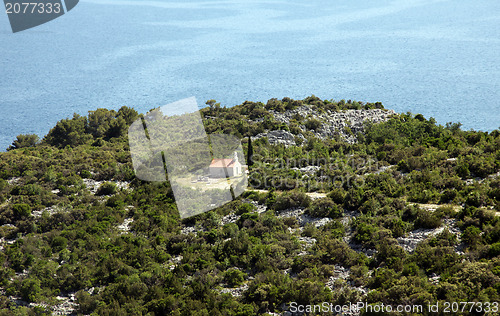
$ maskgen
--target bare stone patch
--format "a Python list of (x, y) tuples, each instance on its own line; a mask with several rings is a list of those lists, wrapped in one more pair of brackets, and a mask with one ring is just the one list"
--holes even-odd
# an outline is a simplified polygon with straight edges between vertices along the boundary
[[(356, 133), (364, 133), (364, 121), (371, 121), (377, 123), (386, 121), (391, 117), (397, 113), (392, 110), (379, 109), (359, 110), (347, 110), (335, 112), (328, 110), (322, 113), (315, 110), (310, 106), (304, 105), (295, 109), (286, 111), (282, 113), (275, 111), (270, 111), (276, 120), (289, 125), (292, 118), (297, 114), (307, 119), (316, 119), (322, 122), (321, 127), (312, 132), (321, 139), (332, 138), (339, 136), (342, 140), (352, 144), (357, 142)], [(301, 129), (306, 130), (305, 126), (301, 125)]]
[(181, 255), (174, 257), (169, 260), (169, 261), (164, 264), (168, 269), (173, 270), (180, 264), (183, 258), (183, 256)]
[(12, 178), (7, 180), (8, 184), (10, 185), (14, 185), (18, 183), (19, 183), (22, 178), (23, 177), (14, 177)]
[(300, 226), (304, 226), (307, 224), (311, 224), (315, 226), (316, 227), (320, 227), (325, 225), (333, 219), (329, 218), (316, 218), (308, 215), (304, 213), (306, 209), (300, 208), (292, 208), (279, 213), (277, 217), (281, 218), (294, 217), (296, 218)]
[(83, 179), (83, 183), (84, 183), (86, 187), (92, 194), (96, 194), (96, 193), (99, 188), (103, 183), (108, 182), (115, 183), (117, 187), (117, 189), (129, 189), (130, 183), (131, 182), (121, 181), (99, 181), (92, 179)]
[(121, 234), (128, 233), (130, 230), (130, 224), (134, 221), (133, 218), (128, 218), (124, 219), (123, 223), (117, 226), (118, 230), (120, 230)]
[(41, 217), (44, 212), (47, 212), (49, 216), (53, 216), (52, 215), (66, 210), (65, 208), (55, 205), (53, 206), (47, 207), (41, 210), (38, 210), (32, 211), (32, 215), (35, 217)]
[(335, 265), (334, 273), (325, 284), (329, 289), (333, 291), (337, 288), (346, 286), (359, 292), (362, 294), (366, 294), (368, 292), (367, 288), (355, 286), (352, 281), (348, 280), (350, 276), (350, 269), (344, 267), (339, 265)]
[[(403, 249), (408, 252), (413, 253), (419, 243), (427, 239), (437, 235), (444, 231), (444, 229), (448, 229), (452, 234), (456, 235), (458, 240), (460, 241), (461, 232), (455, 225), (456, 220), (452, 219), (446, 219), (444, 224), (440, 227), (433, 229), (418, 229), (408, 233), (405, 237), (401, 237), (397, 238), (398, 242)], [(455, 251), (459, 254), (462, 254), (458, 246)]]
[(232, 295), (234, 297), (241, 297), (242, 295), (249, 287), (247, 283), (245, 283), (239, 287), (233, 288), (226, 288), (218, 289), (217, 291), (222, 294), (228, 293)]

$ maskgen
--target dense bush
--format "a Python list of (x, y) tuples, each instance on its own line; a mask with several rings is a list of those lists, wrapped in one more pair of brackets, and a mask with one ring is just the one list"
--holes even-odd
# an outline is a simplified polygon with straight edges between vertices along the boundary
[(307, 210), (309, 215), (316, 217), (326, 217), (337, 218), (342, 216), (343, 212), (342, 207), (337, 204), (327, 197), (328, 198), (323, 198), (314, 200), (308, 208)]
[(16, 138), (7, 150), (19, 149), (22, 148), (31, 147), (35, 147), (39, 142), (39, 138), (37, 135), (33, 134), (21, 134), (16, 137)]
[(276, 202), (272, 206), (272, 208), (277, 211), (285, 210), (291, 208), (303, 207), (304, 208), (309, 206), (311, 202), (310, 197), (303, 192), (295, 191), (291, 191), (289, 192), (285, 192), (280, 195), (276, 198)]
[(14, 217), (17, 218), (23, 218), (27, 217), (31, 215), (31, 207), (27, 204), (14, 204), (12, 208)]
[[(306, 138), (298, 146), (270, 145), (266, 138), (251, 141), (255, 159), (250, 171), (250, 184), (265, 191), (247, 191), (234, 201), (209, 212), (185, 219), (179, 217), (170, 183), (148, 183), (135, 178), (126, 136), (126, 128), (139, 117), (136, 111), (125, 107), (115, 111), (101, 109), (60, 121), (38, 145), (31, 137), (18, 137), (9, 151), (0, 154), (0, 284), (5, 293), (0, 295), (0, 315), (47, 314), (51, 307), (16, 306), (8, 296), (19, 297), (27, 302), (55, 304), (56, 295), (75, 292), (78, 306), (76, 313), (102, 315), (250, 315), (282, 312), (282, 306), (292, 301), (311, 303), (326, 301), (338, 304), (361, 301), (389, 304), (436, 302), (440, 301), (499, 301), (500, 253), (500, 218), (494, 213), (500, 210), (499, 178), (495, 175), (500, 169), (500, 132), (461, 131), (459, 124), (438, 125), (434, 120), (409, 113), (395, 116), (387, 122), (367, 125), (355, 144), (344, 143), (341, 139), (321, 139), (313, 132), (324, 123), (313, 116), (294, 115), (289, 126), (274, 118), (274, 114), (307, 105), (319, 113), (352, 109), (384, 108), (380, 103), (325, 100), (312, 96), (303, 100), (273, 99), (266, 103), (248, 101), (229, 109), (210, 99), (201, 111), (207, 133), (229, 133), (246, 138), (272, 129), (287, 129)], [(416, 246), (399, 239), (415, 229), (424, 229), (428, 236), (411, 251), (404, 250)], [(311, 216), (286, 217), (282, 211), (292, 207)], [(242, 297), (223, 294), (225, 287), (241, 287)], [(336, 279), (340, 269), (350, 269), (348, 279)], [(327, 197), (311, 200), (307, 192), (326, 193)], [(429, 233), (444, 223), (452, 227), (437, 234)], [(104, 182), (93, 195), (92, 181), (83, 178)], [(117, 189), (117, 181), (126, 181), (129, 188)], [(354, 289), (353, 284), (369, 290), (367, 294)], [(313, 172), (300, 169), (314, 165)], [(335, 218), (329, 221), (315, 217)], [(243, 141), (244, 151), (250, 146)], [(437, 283), (434, 274), (441, 276)]]
[(96, 195), (110, 195), (115, 194), (117, 190), (117, 186), (115, 183), (111, 182), (106, 182), (102, 184), (101, 184), (96, 193)]

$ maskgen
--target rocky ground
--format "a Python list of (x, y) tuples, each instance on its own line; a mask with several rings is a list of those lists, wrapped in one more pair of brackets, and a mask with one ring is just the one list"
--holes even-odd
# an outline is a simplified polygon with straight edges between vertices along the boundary
[[(316, 243), (316, 239), (302, 235), (303, 228), (307, 224), (311, 224), (317, 227), (321, 227), (334, 219), (328, 218), (317, 218), (307, 215), (304, 208), (292, 208), (277, 213), (278, 217), (283, 218), (292, 217), (297, 219), (298, 228), (289, 228), (290, 233), (294, 235), (302, 245), (302, 249), (297, 255), (306, 255)], [(461, 232), (455, 225), (455, 219), (446, 219), (441, 227), (434, 229), (418, 229), (407, 233), (406, 236), (398, 238), (397, 240), (401, 247), (409, 253), (413, 252), (419, 243), (440, 233), (445, 229), (456, 235), (460, 241)], [(362, 295), (368, 293), (369, 289), (362, 286), (358, 286), (351, 281), (350, 277), (351, 269), (336, 264), (334, 274), (329, 278), (325, 284), (330, 289), (346, 288), (356, 291)], [(376, 249), (367, 249), (356, 243), (352, 240), (352, 235), (351, 222), (360, 214), (357, 212), (345, 212), (343, 217), (339, 219), (344, 225), (346, 229), (346, 234), (344, 240), (353, 250), (364, 253), (370, 258), (376, 253)], [(224, 284), (217, 290), (221, 293), (228, 293), (236, 297), (240, 297), (248, 287), (246, 282), (242, 286), (231, 288)], [(231, 214), (224, 216), (221, 220), (221, 225), (236, 222), (240, 216), (235, 214)], [(186, 234), (204, 231), (203, 227), (186, 226), (182, 228), (182, 233)], [(267, 210), (266, 206), (261, 205), (254, 201), (245, 201), (253, 204), (256, 208), (254, 212), (261, 213)], [(428, 279), (432, 283), (439, 283), (439, 275), (433, 275)], [(179, 258), (174, 258), (171, 263), (170, 268), (173, 269), (176, 264), (180, 264)], [(434, 205), (422, 205), (421, 207), (429, 211), (434, 211)], [(307, 193), (314, 195), (314, 198), (323, 198), (327, 195), (319, 193)], [(458, 254), (463, 254), (460, 243), (455, 250)], [(282, 271), (285, 274), (290, 274), (290, 269)], [(287, 312), (283, 313), (274, 315), (292, 315)], [(247, 282), (253, 277), (249, 276)], [(258, 191), (266, 192), (263, 189)], [(358, 315), (355, 313), (349, 315)]]
[[(299, 227), (295, 228), (289, 228), (290, 233), (296, 236), (302, 246), (302, 250), (298, 255), (306, 255), (316, 243), (316, 239), (302, 235), (303, 228), (308, 224), (320, 227), (333, 220), (327, 217), (323, 218), (316, 218), (306, 214), (304, 208), (293, 208), (276, 213), (279, 218), (295, 218)], [(407, 233), (406, 236), (397, 238), (399, 245), (406, 251), (410, 253), (414, 251), (418, 243), (434, 236), (446, 229), (457, 236), (459, 241), (461, 232), (455, 225), (455, 219), (446, 219), (441, 227), (434, 229), (420, 229)], [(365, 295), (369, 289), (357, 286), (349, 280), (350, 269), (340, 266), (335, 266), (335, 274), (324, 284), (331, 289), (341, 287), (353, 290)], [(53, 315), (71, 315), (75, 313), (77, 306), (74, 293), (62, 293), (57, 297), (60, 303), (54, 306), (38, 305), (49, 309)], [(351, 224), (359, 213), (355, 212), (346, 212), (340, 220), (346, 228), (346, 235), (343, 240), (355, 251), (362, 252), (371, 257), (376, 253), (376, 249), (366, 249), (353, 242)], [(222, 283), (218, 291), (222, 293), (228, 293), (236, 297), (241, 296), (248, 288), (248, 282), (253, 276), (249, 276), (243, 285), (232, 288)], [(132, 218), (126, 218), (117, 228), (121, 234), (131, 233)], [(182, 234), (196, 234), (207, 229), (200, 226), (184, 226), (181, 231)], [(67, 211), (63, 208), (55, 206), (33, 212), (33, 216), (39, 217), (44, 212), (53, 213)], [(220, 225), (237, 222), (240, 216), (232, 213), (220, 218)], [(267, 207), (255, 201), (248, 200), (244, 202), (254, 204), (254, 212), (259, 213), (267, 212)], [(164, 267), (173, 269), (182, 262), (182, 255), (171, 259)], [(87, 181), (86, 186), (93, 193), (103, 183)], [(321, 193), (306, 193), (313, 199), (325, 198), (327, 194)], [(419, 206), (431, 212), (436, 209), (437, 205), (425, 204)], [(10, 299), (20, 305), (29, 305), (17, 297), (11, 297)], [(434, 283), (439, 282), (439, 276), (435, 275), (428, 280)], [(1, 239), (0, 244), (0, 250), (4, 244), (10, 243), (14, 241)], [(463, 254), (460, 244), (455, 249), (458, 254)], [(120, 188), (128, 188), (128, 183), (119, 183)], [(21, 273), (15, 277), (23, 277)], [(285, 269), (282, 273), (289, 274)], [(268, 192), (264, 190), (257, 190), (263, 192)], [(304, 171), (315, 171), (310, 169)]]
[[(376, 123), (386, 121), (392, 116), (397, 113), (392, 110), (377, 109), (363, 110), (350, 110), (335, 112), (328, 110), (324, 113), (320, 113), (309, 106), (302, 106), (292, 110), (288, 110), (284, 112), (270, 111), (276, 120), (289, 125), (293, 117), (298, 115), (307, 119), (316, 119), (322, 122), (320, 128), (311, 131), (320, 139), (340, 137), (340, 139), (351, 144), (357, 142), (357, 134), (364, 132), (365, 121), (369, 121)], [(263, 132), (254, 137), (256, 139), (267, 137), (270, 144), (275, 144), (296, 145), (295, 139), (295, 135), (287, 131), (281, 130)], [(307, 131), (306, 126), (300, 125), (301, 131)], [(296, 136), (297, 138), (305, 139), (301, 133)]]
[[(46, 310), (50, 311), (51, 315), (75, 315), (78, 308), (75, 296), (75, 293), (60, 293), (56, 298), (58, 302), (57, 304), (51, 305), (44, 303), (29, 303), (21, 299), (21, 297), (9, 296), (9, 300), (20, 306), (37, 307), (41, 307)], [(33, 210), (31, 215), (37, 218), (42, 216), (42, 214), (46, 213), (50, 216), (57, 213), (71, 211), (66, 207), (55, 205), (39, 210)], [(98, 181), (91, 179), (83, 179), (84, 184), (91, 194), (95, 194), (99, 187), (106, 181)], [(126, 218), (123, 223), (117, 226), (117, 228), (121, 234), (130, 232), (130, 226), (133, 222), (133, 218)], [(129, 182), (119, 181), (112, 181), (117, 185), (117, 189), (123, 189), (130, 190)], [(3, 250), (5, 245), (14, 243), (16, 239), (8, 240), (4, 238), (0, 238), (0, 251)], [(22, 178), (17, 177), (6, 180), (10, 184), (16, 184), (20, 182)], [(23, 272), (15, 274), (14, 278), (22, 278), (26, 276), (28, 271), (23, 271)], [(1, 226), (4, 228), (14, 227), (12, 224), (6, 224)], [(0, 294), (5, 294), (5, 290), (0, 287)], [(95, 289), (91, 288), (86, 290), (91, 294)], [(134, 206), (125, 206), (126, 211)], [(56, 195), (59, 190), (55, 190), (51, 192)], [(105, 200), (107, 197), (103, 197)]]

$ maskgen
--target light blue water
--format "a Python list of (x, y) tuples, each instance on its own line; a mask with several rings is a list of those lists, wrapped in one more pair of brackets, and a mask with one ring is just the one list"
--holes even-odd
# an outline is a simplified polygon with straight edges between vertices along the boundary
[(186, 97), (195, 96), (200, 104), (209, 99), (215, 99), (226, 106), (233, 106), (246, 100), (263, 101), (273, 97), (303, 98), (312, 94), (324, 98), (381, 101), (386, 107), (401, 112), (409, 111), (435, 117), (439, 123), (462, 122), (465, 129), (492, 130), (500, 126), (500, 4), (499, 0), (401, 1), (304, 1), (142, 1), (136, 0), (118, 1), (83, 0), (75, 9), (58, 19), (28, 31), (12, 34), (5, 14), (0, 14), (0, 150), (5, 149), (19, 133), (36, 133), (42, 136), (60, 119), (101, 107), (118, 109), (122, 105), (131, 106), (142, 112)]

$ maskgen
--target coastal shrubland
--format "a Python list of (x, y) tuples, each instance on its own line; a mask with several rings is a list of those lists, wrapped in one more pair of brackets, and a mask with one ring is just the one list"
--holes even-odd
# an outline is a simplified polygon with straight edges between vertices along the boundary
[[(8, 150), (0, 155), (0, 315), (43, 315), (55, 310), (65, 313), (104, 315), (247, 315), (284, 312), (291, 301), (303, 304), (364, 302), (391, 304), (423, 304), (450, 301), (499, 302), (500, 292), (500, 131), (463, 131), (458, 123), (438, 124), (434, 119), (410, 113), (398, 114), (384, 109), (381, 103), (367, 103), (350, 100), (324, 100), (312, 95), (304, 100), (272, 99), (265, 103), (248, 101), (233, 107), (224, 107), (210, 99), (200, 112), (207, 132), (232, 134), (241, 139), (249, 167), (249, 189), (234, 201), (208, 212), (184, 219), (180, 219), (170, 182), (157, 183), (141, 181), (134, 176), (126, 129), (142, 115), (124, 106), (117, 111), (101, 109), (59, 121), (41, 140), (29, 135), (19, 135)], [(366, 113), (377, 115), (372, 121)]]

